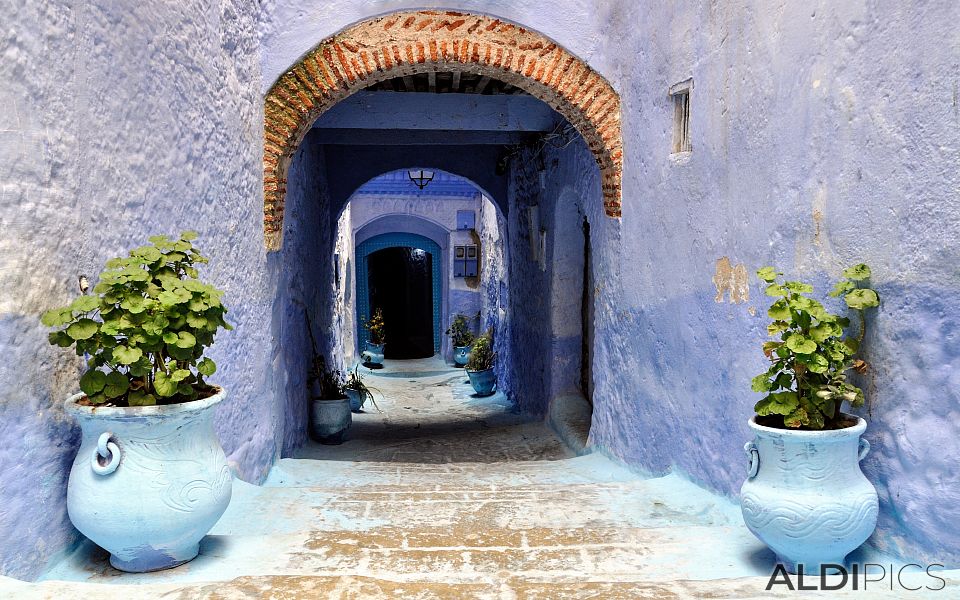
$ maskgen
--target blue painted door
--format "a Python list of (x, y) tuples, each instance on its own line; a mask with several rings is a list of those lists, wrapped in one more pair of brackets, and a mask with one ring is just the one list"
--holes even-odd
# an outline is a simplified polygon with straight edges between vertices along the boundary
[(359, 351), (363, 351), (369, 338), (369, 334), (363, 325), (369, 318), (371, 314), (369, 273), (370, 255), (380, 250), (391, 248), (412, 248), (422, 250), (431, 255), (432, 287), (433, 348), (435, 353), (440, 351), (441, 331), (442, 289), (441, 269), (442, 257), (439, 245), (424, 236), (407, 233), (389, 233), (373, 237), (359, 244), (356, 249), (356, 269), (357, 295), (356, 300), (357, 322), (357, 336)]

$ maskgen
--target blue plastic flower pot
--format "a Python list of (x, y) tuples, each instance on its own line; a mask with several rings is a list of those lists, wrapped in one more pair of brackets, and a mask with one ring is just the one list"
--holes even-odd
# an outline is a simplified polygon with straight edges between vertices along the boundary
[(353, 412), (359, 412), (362, 408), (363, 403), (363, 399), (361, 394), (358, 390), (347, 389), (345, 392), (349, 399), (350, 410)]
[(364, 363), (380, 365), (384, 362), (384, 344), (377, 345), (367, 342), (366, 346), (366, 350), (361, 353), (362, 358)]
[(479, 371), (466, 370), (470, 381), (477, 395), (481, 396), (485, 396), (493, 394), (496, 384), (496, 376), (493, 368)]

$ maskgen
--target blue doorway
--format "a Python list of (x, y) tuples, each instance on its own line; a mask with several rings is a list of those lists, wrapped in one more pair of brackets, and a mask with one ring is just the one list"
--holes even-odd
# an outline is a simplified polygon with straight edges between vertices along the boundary
[[(441, 339), (442, 282), (441, 271), (442, 258), (440, 246), (435, 242), (423, 236), (409, 233), (387, 233), (372, 237), (359, 244), (356, 249), (356, 285), (357, 295), (356, 300), (358, 349), (362, 351), (366, 346), (369, 336), (363, 325), (369, 318), (372, 310), (371, 301), (370, 258), (372, 254), (390, 248), (408, 248), (422, 251), (430, 256), (432, 308), (432, 331), (433, 353), (439, 352)], [(390, 342), (388, 322), (388, 333), (387, 342), (389, 350)]]

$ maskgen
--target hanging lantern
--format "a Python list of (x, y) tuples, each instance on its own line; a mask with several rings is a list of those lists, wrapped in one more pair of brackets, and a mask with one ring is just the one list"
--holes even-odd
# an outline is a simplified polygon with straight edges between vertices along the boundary
[(430, 183), (434, 177), (434, 172), (420, 169), (418, 170), (412, 170), (408, 171), (409, 179), (421, 190), (425, 188)]

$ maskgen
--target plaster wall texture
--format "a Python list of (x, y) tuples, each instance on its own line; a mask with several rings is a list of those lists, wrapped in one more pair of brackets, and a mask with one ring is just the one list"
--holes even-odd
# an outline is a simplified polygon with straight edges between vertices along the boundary
[[(274, 381), (278, 412), (281, 416), (279, 434), (282, 456), (288, 456), (306, 441), (308, 428), (309, 398), (307, 378), (316, 343), (316, 352), (325, 358), (328, 368), (342, 369), (342, 351), (337, 333), (343, 326), (342, 314), (336, 311), (336, 292), (333, 258), (336, 232), (330, 225), (329, 197), (326, 186), (326, 173), (324, 167), (324, 147), (309, 137), (299, 148), (291, 163), (286, 208), (294, 218), (285, 228), (285, 243), (281, 251), (270, 255), (270, 259), (278, 264), (279, 280), (273, 307), (273, 320), (277, 343), (273, 351)], [(308, 316), (312, 329), (313, 341), (308, 330)]]
[(0, 36), (0, 250), (0, 350), (5, 358), (0, 367), (0, 436), (6, 449), (0, 453), (0, 573), (32, 578), (77, 538), (65, 511), (66, 480), (77, 445), (77, 430), (62, 410), (62, 401), (76, 389), (82, 362), (65, 351), (48, 346), (39, 317), (44, 310), (66, 303), (76, 295), (77, 274), (86, 273), (94, 284), (104, 261), (144, 242), (148, 235), (194, 229), (201, 233), (197, 245), (212, 259), (201, 275), (226, 291), (225, 302), (234, 331), (221, 333), (210, 355), (221, 367), (214, 380), (227, 386), (228, 398), (218, 411), (217, 430), (235, 470), (250, 481), (262, 479), (273, 460), (277, 417), (272, 399), (269, 316), (274, 276), (262, 247), (261, 106), (256, 6), (240, 1), (189, 0), (175, 4), (100, 2), (26, 2), (4, 0), (0, 5), (4, 24)]
[[(583, 222), (590, 212), (588, 207), (601, 204), (599, 173), (586, 143), (577, 134), (565, 148), (546, 147), (540, 159), (528, 148), (511, 162), (510, 262), (512, 355), (515, 359), (510, 368), (511, 392), (522, 409), (538, 414), (545, 414), (551, 401), (561, 395), (580, 392), (583, 323), (581, 315), (583, 293), (584, 253)], [(607, 260), (616, 251), (615, 245), (606, 243), (610, 253), (599, 255)], [(607, 376), (605, 370), (596, 376)]]
[[(606, 364), (617, 385), (604, 381), (595, 406), (592, 439), (627, 462), (659, 473), (676, 467), (723, 493), (736, 494), (745, 475), (740, 445), (750, 437), (745, 421), (759, 395), (750, 392), (748, 379), (765, 368), (759, 345), (766, 338), (766, 300), (759, 285), (749, 285), (750, 299), (724, 294), (717, 303), (717, 261), (725, 257), (749, 273), (766, 264), (774, 264), (790, 276), (811, 280), (822, 294), (845, 266), (862, 261), (870, 263), (883, 304), (870, 318), (864, 357), (873, 367), (861, 381), (867, 397), (868, 439), (875, 449), (862, 465), (882, 497), (879, 527), (872, 541), (882, 548), (918, 559), (956, 565), (960, 560), (960, 499), (958, 366), (957, 236), (960, 231), (960, 118), (956, 98), (960, 40), (956, 27), (960, 4), (934, 3), (918, 6), (858, 2), (784, 5), (776, 10), (759, 1), (740, 5), (701, 5), (680, 10), (671, 5), (623, 3), (623, 19), (611, 25), (610, 37), (623, 40), (622, 56), (634, 57), (620, 66), (626, 150), (619, 292), (600, 291), (620, 304), (598, 312), (598, 364)], [(691, 155), (670, 157), (673, 112), (668, 87), (691, 76)]]

